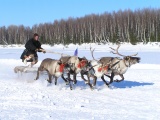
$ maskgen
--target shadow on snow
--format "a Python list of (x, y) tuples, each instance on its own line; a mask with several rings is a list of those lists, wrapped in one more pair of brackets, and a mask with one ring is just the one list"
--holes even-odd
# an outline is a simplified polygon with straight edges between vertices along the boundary
[[(110, 85), (113, 86), (115, 88), (129, 88), (141, 86), (151, 85), (155, 84), (153, 83), (142, 82), (132, 81), (125, 80), (121, 82), (114, 82)], [(102, 81), (97, 81), (96, 87), (97, 86), (98, 87), (105, 86), (104, 82)], [(82, 87), (86, 86), (84, 82), (85, 81), (77, 81), (78, 84), (76, 85)]]
[(155, 84), (153, 83), (142, 82), (130, 81), (124, 80), (124, 81), (117, 83), (118, 82), (113, 82), (112, 85), (117, 88), (129, 88), (141, 86), (151, 85)]

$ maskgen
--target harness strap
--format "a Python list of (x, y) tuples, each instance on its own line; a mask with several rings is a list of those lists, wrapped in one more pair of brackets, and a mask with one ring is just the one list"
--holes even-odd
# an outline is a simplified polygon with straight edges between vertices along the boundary
[(111, 68), (118, 64), (120, 61), (121, 60), (118, 61), (111, 66)]
[(108, 70), (108, 65), (104, 66), (102, 66), (98, 68), (98, 72), (105, 71), (103, 70)]
[(99, 64), (97, 64), (93, 66), (90, 64), (90, 67), (88, 71), (93, 70), (94, 74), (95, 72), (96, 71), (92, 68), (94, 67), (98, 65)]
[(61, 72), (63, 72), (65, 65), (66, 64), (61, 64), (59, 70)]
[(77, 68), (81, 68), (85, 66), (86, 62), (86, 60), (82, 60), (82, 62), (81, 60), (77, 66)]
[[(58, 65), (60, 66), (59, 71), (59, 72), (63, 72), (65, 65), (66, 64), (60, 64), (62, 65)], [(56, 70), (57, 66), (56, 66), (55, 70), (55, 74), (57, 71)]]

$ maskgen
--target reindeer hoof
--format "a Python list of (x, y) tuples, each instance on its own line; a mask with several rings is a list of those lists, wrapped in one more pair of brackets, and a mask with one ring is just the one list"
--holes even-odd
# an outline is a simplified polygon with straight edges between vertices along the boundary
[(94, 87), (90, 87), (90, 88), (93, 92), (94, 88)]
[(119, 80), (114, 80), (114, 82), (122, 82)]
[(86, 81), (85, 80), (85, 84), (88, 84), (90, 82)]
[(110, 85), (106, 83), (107, 88), (108, 86)]
[(50, 83), (51, 85), (52, 82), (47, 79), (48, 83)]
[(92, 89), (96, 88), (95, 87), (95, 85), (92, 85)]
[(77, 82), (78, 81), (74, 81), (73, 84), (76, 84)]
[(66, 85), (69, 85), (69, 82), (66, 82)]
[(110, 88), (110, 84), (106, 84), (107, 87)]

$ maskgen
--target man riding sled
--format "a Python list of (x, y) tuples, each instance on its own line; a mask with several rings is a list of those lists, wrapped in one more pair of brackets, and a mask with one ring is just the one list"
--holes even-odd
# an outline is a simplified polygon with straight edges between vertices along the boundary
[(41, 46), (41, 44), (38, 39), (39, 39), (39, 36), (36, 32), (33, 36), (33, 38), (29, 39), (25, 45), (25, 49), (26, 48), (23, 52), (20, 58), (22, 59), (22, 63), (23, 61), (26, 65), (28, 63), (26, 62), (31, 62), (30, 67), (31, 67), (38, 62), (38, 57), (37, 52), (41, 52), (46, 53), (46, 52)]

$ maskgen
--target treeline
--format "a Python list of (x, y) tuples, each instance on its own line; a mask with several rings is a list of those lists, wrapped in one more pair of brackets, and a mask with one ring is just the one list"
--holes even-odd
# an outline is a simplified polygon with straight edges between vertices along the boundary
[(52, 23), (47, 23), (35, 25), (32, 28), (23, 26), (24, 25), (17, 26), (13, 25), (6, 27), (5, 26), (1, 27), (0, 28), (0, 44), (23, 44), (36, 32), (40, 35), (40, 39), (42, 43), (51, 44), (63, 44), (76, 43), (80, 44), (84, 43), (107, 42), (116, 42), (116, 40), (119, 40), (123, 42), (129, 42), (135, 44), (138, 42), (144, 42), (142, 43), (153, 42), (160, 42), (160, 9), (146, 8), (144, 9), (138, 9), (134, 11), (130, 10), (120, 11), (122, 10), (120, 10), (116, 12), (100, 14), (93, 14), (78, 18), (69, 18), (65, 20), (63, 19), (60, 20), (56, 20)]

